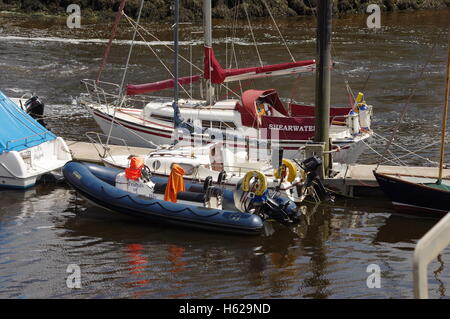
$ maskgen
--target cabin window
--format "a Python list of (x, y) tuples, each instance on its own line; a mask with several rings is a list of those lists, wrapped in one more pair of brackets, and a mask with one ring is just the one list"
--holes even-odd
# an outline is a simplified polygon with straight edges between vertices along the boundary
[(190, 164), (182, 163), (172, 163), (171, 167), (174, 164), (176, 164), (183, 168), (185, 173), (185, 175), (192, 175), (194, 172), (194, 166)]
[(153, 171), (157, 171), (161, 166), (161, 162), (158, 160), (156, 160), (152, 162), (151, 166), (153, 170)]
[(206, 120), (202, 120), (202, 126), (206, 128), (218, 128), (216, 129), (236, 128), (236, 126), (234, 123), (234, 122), (213, 121)]

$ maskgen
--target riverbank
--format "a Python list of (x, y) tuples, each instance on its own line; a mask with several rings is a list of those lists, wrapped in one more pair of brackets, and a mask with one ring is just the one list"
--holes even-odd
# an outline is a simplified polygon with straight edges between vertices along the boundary
[[(275, 17), (289, 17), (315, 15), (316, 0), (212, 0), (212, 12), (213, 18), (226, 19), (245, 19), (247, 15), (251, 18), (267, 17), (271, 14)], [(112, 17), (119, 6), (120, 0), (73, 0), (69, 2), (62, 0), (0, 0), (0, 11), (5, 11), (28, 14), (33, 13), (43, 15), (67, 15), (66, 10), (67, 3), (79, 4), (84, 18), (97, 18)], [(369, 2), (362, 0), (334, 0), (333, 9), (335, 15), (354, 14), (365, 14), (368, 4), (379, 4), (382, 11), (414, 10), (450, 7), (450, 0), (373, 0)], [(170, 19), (172, 15), (170, 7), (172, 1), (166, 0), (145, 1), (141, 17), (148, 22), (164, 21)], [(180, 19), (185, 22), (197, 22), (202, 20), (202, 0), (181, 0)], [(129, 0), (125, 8), (126, 13), (131, 16), (137, 16), (140, 4), (139, 0)]]

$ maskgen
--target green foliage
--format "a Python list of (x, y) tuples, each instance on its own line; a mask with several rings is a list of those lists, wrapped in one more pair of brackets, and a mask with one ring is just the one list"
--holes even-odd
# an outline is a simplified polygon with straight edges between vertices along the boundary
[[(313, 15), (318, 0), (212, 0), (212, 14), (214, 18), (231, 18), (236, 8), (238, 12), (238, 18), (246, 19), (245, 7), (249, 17), (267, 17), (269, 13), (264, 2), (266, 3), (274, 17), (278, 17), (298, 15)], [(42, 11), (52, 13), (63, 13), (70, 4), (78, 4), (85, 13), (97, 12), (101, 14), (116, 12), (120, 4), (120, 0), (0, 0), (0, 4), (18, 7), (25, 12), (35, 12)], [(379, 4), (382, 10), (388, 11), (425, 8), (430, 7), (444, 7), (450, 4), (450, 0), (333, 0), (333, 8), (335, 13), (364, 13), (367, 6), (372, 3)], [(167, 20), (172, 16), (170, 8), (174, 0), (145, 0), (141, 18), (154, 21)], [(202, 15), (203, 0), (180, 0), (180, 21), (201, 21)], [(127, 14), (134, 17), (138, 14), (141, 0), (128, 0), (124, 10)]]

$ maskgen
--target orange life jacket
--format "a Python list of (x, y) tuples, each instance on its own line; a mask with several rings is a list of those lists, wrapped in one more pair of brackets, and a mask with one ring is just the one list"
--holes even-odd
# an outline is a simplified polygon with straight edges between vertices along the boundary
[(169, 176), (167, 185), (165, 190), (164, 199), (166, 201), (170, 201), (176, 203), (177, 201), (177, 193), (179, 192), (183, 192), (185, 191), (185, 187), (183, 178), (184, 172), (185, 174), (184, 169), (180, 166), (176, 164), (173, 164), (171, 172)]
[(130, 167), (125, 169), (125, 174), (128, 179), (137, 180), (141, 177), (141, 170), (144, 165), (144, 161), (142, 158), (136, 157), (132, 157), (130, 161)]

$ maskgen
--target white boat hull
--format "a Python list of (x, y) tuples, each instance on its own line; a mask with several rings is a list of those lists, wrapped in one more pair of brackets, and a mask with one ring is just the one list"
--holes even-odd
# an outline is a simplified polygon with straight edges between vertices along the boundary
[[(114, 119), (114, 123), (111, 128), (113, 120), (113, 116), (92, 107), (87, 106), (88, 109), (97, 123), (105, 134), (110, 135), (116, 138), (125, 140), (129, 146), (155, 148), (160, 145), (171, 144), (174, 138), (174, 129), (170, 126), (156, 122), (151, 122), (147, 121), (140, 124), (135, 121), (127, 121), (117, 116)], [(347, 139), (333, 140), (334, 145), (338, 146), (340, 150), (333, 153), (333, 161), (339, 163), (344, 163), (348, 164), (355, 163), (359, 157), (365, 150), (367, 141), (371, 138), (373, 133), (369, 132), (360, 135), (351, 140)], [(298, 150), (306, 145), (308, 141), (279, 140), (279, 147), (284, 149), (283, 157), (290, 159), (304, 160), (303, 152)], [(239, 149), (243, 149), (248, 146), (243, 143), (244, 139), (242, 139), (241, 143), (237, 142), (230, 146)], [(265, 154), (270, 157), (271, 150), (266, 149)]]
[(62, 138), (59, 137), (54, 140), (48, 141), (36, 146), (34, 146), (19, 152), (15, 151), (5, 152), (0, 155), (0, 188), (25, 189), (34, 186), (39, 178), (44, 175), (60, 169), (71, 159), (70, 150)]

